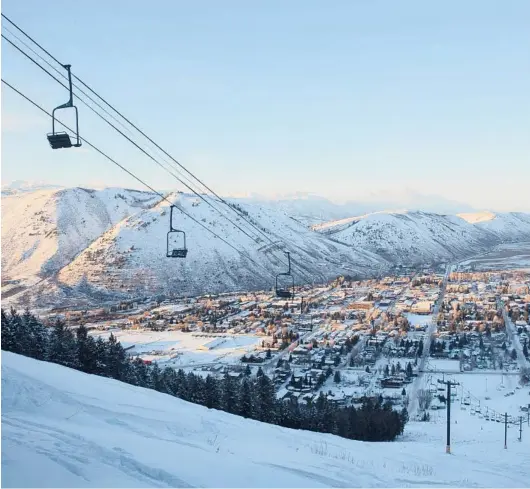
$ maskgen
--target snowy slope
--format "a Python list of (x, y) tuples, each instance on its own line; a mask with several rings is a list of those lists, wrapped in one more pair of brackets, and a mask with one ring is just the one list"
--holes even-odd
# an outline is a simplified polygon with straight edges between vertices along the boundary
[(62, 190), (45, 190), (18, 193), (2, 198), (2, 271), (5, 279), (28, 279), (36, 277), (45, 277), (58, 271), (104, 232), (126, 217), (157, 202), (159, 197), (150, 193), (121, 189), (92, 190), (79, 188), (73, 188)]
[(445, 455), (444, 423), (410, 423), (402, 441), (390, 443), (367, 443), (348, 440), (331, 435), (291, 430), (242, 418), (185, 402), (167, 395), (8, 353), (2, 354), (2, 487), (331, 487), (528, 487), (530, 472), (528, 461), (530, 437), (523, 435), (523, 442), (518, 444), (516, 429), (509, 430), (509, 450), (503, 450), (502, 430), (497, 423), (486, 424), (455, 409), (458, 429), (453, 430), (453, 455)]
[[(272, 287), (275, 275), (287, 268), (285, 256), (281, 250), (290, 250), (294, 265), (293, 272), (296, 282), (308, 282), (304, 275), (318, 283), (343, 273), (364, 275), (389, 264), (369, 252), (357, 251), (310, 230), (284, 213), (256, 204), (239, 205), (262, 230), (266, 237), (251, 229), (246, 235), (204, 202), (187, 194), (174, 194), (171, 198), (177, 205), (230, 243), (235, 249), (213, 236), (196, 222), (178, 212), (174, 215), (174, 225), (186, 231), (189, 252), (186, 260), (166, 259), (166, 236), (169, 224), (169, 207), (166, 201), (122, 221), (94, 242), (61, 270), (58, 276), (60, 283), (73, 287), (81, 285), (104, 292), (109, 291), (137, 294), (148, 293), (168, 293), (187, 294)], [(233, 213), (228, 216), (241, 227), (245, 222)]]
[(380, 212), (329, 222), (314, 226), (314, 230), (354, 247), (371, 251), (381, 255), (393, 262), (407, 264), (443, 261), (478, 253), (502, 242), (528, 241), (530, 237), (530, 214), (512, 213), (489, 215), (466, 214), (458, 216), (443, 215), (421, 212), (399, 211), (401, 212)]

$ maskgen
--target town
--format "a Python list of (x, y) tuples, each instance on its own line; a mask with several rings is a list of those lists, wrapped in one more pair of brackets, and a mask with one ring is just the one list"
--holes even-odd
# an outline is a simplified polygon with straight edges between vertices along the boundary
[(341, 277), (326, 285), (298, 287), (294, 300), (279, 299), (269, 291), (190, 298), (177, 300), (165, 298), (124, 301), (108, 307), (90, 310), (52, 310), (44, 317), (49, 323), (62, 318), (72, 329), (83, 323), (94, 337), (115, 335), (130, 356), (143, 361), (208, 375), (242, 376), (260, 371), (274, 380), (278, 398), (311, 403), (321, 394), (337, 405), (355, 405), (370, 397), (382, 398), (396, 406), (415, 406), (416, 416), (428, 419), (432, 412), (446, 407), (445, 388), (435, 382), (444, 375), (458, 376), (463, 387), (452, 394), (452, 400), (480, 416), (495, 412), (495, 401), (486, 394), (479, 374), (500, 375), (497, 389), (504, 397), (515, 396), (514, 416), (529, 413), (530, 397), (516, 380), (528, 381), (530, 321), (530, 271), (524, 270), (475, 272), (455, 270), (454, 265), (446, 264), (437, 269), (407, 270), (379, 279), (357, 280)]

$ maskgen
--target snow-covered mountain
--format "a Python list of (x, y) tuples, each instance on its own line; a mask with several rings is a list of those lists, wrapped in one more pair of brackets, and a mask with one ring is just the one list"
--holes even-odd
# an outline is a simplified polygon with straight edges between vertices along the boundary
[[(91, 190), (74, 188), (55, 191), (40, 191), (7, 196), (2, 199), (4, 221), (2, 225), (4, 285), (15, 289), (3, 290), (5, 298), (17, 292), (17, 301), (32, 298), (23, 294), (23, 285), (33, 284), (30, 295), (49, 302), (64, 301), (69, 295), (98, 297), (143, 296), (158, 293), (189, 294), (272, 287), (276, 274), (287, 269), (284, 248), (292, 252), (293, 274), (297, 282), (324, 281), (339, 274), (368, 275), (389, 265), (385, 260), (371, 253), (353, 249), (312, 231), (301, 223), (278, 210), (255, 204), (236, 204), (261, 230), (263, 235), (249, 227), (244, 220), (227, 208), (217, 205), (235, 224), (226, 219), (204, 201), (187, 194), (172, 194), (168, 197), (195, 220), (176, 212), (174, 225), (186, 231), (189, 252), (186, 260), (167, 259), (166, 254), (166, 237), (169, 226), (169, 205), (156, 194), (119, 189)], [(214, 237), (202, 226), (206, 226), (232, 245)], [(233, 224), (246, 229), (246, 235)]]
[[(153, 193), (115, 188), (99, 190), (72, 188), (18, 192), (2, 197), (2, 246), (3, 298), (15, 302), (38, 299), (42, 304), (95, 299), (146, 296), (157, 294), (182, 295), (250, 289), (268, 289), (273, 286), (275, 275), (287, 269), (283, 250), (290, 250), (293, 263), (293, 274), (297, 283), (321, 282), (342, 274), (368, 276), (386, 271), (392, 264), (430, 263), (465, 257), (484, 251), (500, 243), (530, 240), (530, 215), (519, 213), (498, 214), (478, 213), (455, 216), (410, 211), (380, 212), (308, 226), (311, 216), (299, 206), (289, 212), (282, 206), (245, 199), (227, 199), (234, 206), (259, 228), (259, 232), (249, 226), (242, 217), (216, 201), (210, 201), (217, 209), (193, 195), (179, 193), (167, 194), (189, 217), (177, 211), (174, 225), (186, 231), (189, 252), (186, 260), (166, 258), (166, 237), (169, 226), (169, 203)], [(318, 212), (318, 199), (310, 198), (308, 209)], [(214, 237), (205, 227), (219, 235), (221, 239)], [(323, 201), (323, 212), (330, 212)]]
[(456, 216), (419, 212), (397, 211), (395, 212), (380, 212), (333, 221), (313, 226), (314, 230), (357, 249), (369, 250), (384, 257), (393, 263), (412, 264), (450, 260), (486, 250), (497, 244), (507, 242), (530, 241), (530, 214), (516, 213), (495, 214), (490, 212), (466, 214)]
[(405, 208), (411, 211), (418, 211), (447, 214), (455, 214), (459, 212), (472, 212), (472, 207), (464, 203), (452, 201), (443, 197), (435, 195), (426, 195), (410, 189), (389, 189), (385, 191), (373, 192), (366, 195), (358, 195), (357, 200), (350, 200), (339, 204), (320, 196), (311, 193), (297, 192), (293, 194), (281, 195), (272, 198), (256, 195), (247, 196), (242, 201), (249, 203), (258, 203), (274, 208), (279, 209), (307, 225), (313, 225), (335, 220), (377, 212), (386, 211), (394, 211), (398, 209)]
[(3, 351), (2, 356), (2, 487), (407, 487), (527, 487), (530, 474), (528, 462), (530, 439), (524, 432), (521, 443), (517, 441), (519, 431), (511, 426), (508, 435), (509, 450), (502, 450), (503, 431), (497, 423), (488, 423), (457, 408), (451, 415), (458, 423), (452, 435), (452, 455), (445, 454), (445, 417), (429, 423), (409, 422), (401, 441), (381, 443), (352, 441), (332, 435), (282, 428), (189, 403), (162, 393), (83, 373)]
[[(166, 254), (166, 235), (168, 230), (169, 208), (166, 201), (123, 220), (90, 245), (59, 273), (58, 281), (69, 286), (86, 285), (103, 290), (107, 288), (124, 289), (133, 294), (152, 293), (196, 293), (271, 287), (276, 273), (286, 270), (287, 262), (282, 250), (290, 250), (293, 263), (293, 274), (298, 282), (306, 282), (308, 278), (317, 282), (326, 280), (342, 273), (366, 275), (387, 263), (369, 252), (358, 251), (313, 232), (285, 214), (256, 204), (237, 205), (263, 231), (263, 235), (246, 226), (247, 236), (206, 203), (189, 194), (172, 194), (168, 198), (193, 217), (195, 221), (180, 213), (176, 214), (175, 226), (185, 230), (189, 252), (186, 260), (167, 259)], [(244, 220), (226, 209), (226, 213), (234, 223), (241, 227), (245, 225)], [(230, 244), (214, 237), (203, 228), (202, 223)]]
[(2, 198), (2, 269), (4, 281), (11, 278), (47, 277), (57, 272), (103, 233), (125, 218), (141, 209), (149, 207), (157, 203), (161, 198), (154, 194), (132, 190), (110, 188), (98, 191), (78, 188), (59, 190), (42, 190), (14, 194)]

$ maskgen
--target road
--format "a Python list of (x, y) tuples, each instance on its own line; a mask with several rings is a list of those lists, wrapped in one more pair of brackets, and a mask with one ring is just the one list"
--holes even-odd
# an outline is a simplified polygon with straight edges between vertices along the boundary
[(497, 302), (498, 308), (501, 309), (504, 321), (507, 334), (509, 337), (512, 345), (515, 349), (517, 354), (517, 358), (519, 365), (521, 373), (526, 372), (529, 367), (526, 359), (523, 353), (521, 344), (518, 337), (515, 326), (508, 315), (503, 301), (498, 298)]
[(437, 317), (446, 292), (446, 288), (449, 276), (453, 268), (454, 264), (448, 264), (446, 270), (440, 290), (439, 295), (434, 307), (431, 322), (427, 330), (421, 359), (418, 365), (418, 376), (416, 377), (409, 394), (409, 410), (410, 414), (414, 414), (417, 410), (418, 406), (417, 399), (417, 392), (422, 384), (422, 380), (426, 365), (430, 352), (430, 346), (437, 329)]

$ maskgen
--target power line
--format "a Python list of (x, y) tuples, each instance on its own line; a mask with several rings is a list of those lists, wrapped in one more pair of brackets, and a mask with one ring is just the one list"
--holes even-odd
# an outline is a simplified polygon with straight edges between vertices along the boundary
[[(271, 238), (242, 213), (232, 206), (209, 187), (200, 179), (188, 170), (137, 126), (126, 117), (77, 76), (73, 73), (73, 77), (76, 79), (91, 92), (121, 117), (175, 163), (210, 192), (221, 202), (246, 222), (259, 233), (272, 243), (273, 246), (279, 249), (278, 244), (274, 242)], [(1, 14), (6, 20), (56, 62), (62, 66), (62, 63), (34, 39), (5, 15)], [(300, 265), (299, 266), (293, 258), (293, 263), (300, 269), (301, 275), (309, 282), (314, 281), (307, 276)], [(110, 114), (76, 85), (74, 85), (79, 90), (106, 113)], [(174, 175), (172, 175), (189, 188), (203, 200), (208, 203), (205, 198), (201, 196)], [(250, 236), (223, 214), (221, 214), (239, 229), (248, 236)], [(208, 204), (214, 208), (220, 213), (220, 211), (210, 204)], [(118, 129), (112, 126), (125, 137)], [(114, 120), (117, 119), (112, 116)], [(170, 171), (166, 169), (170, 174)]]
[[(147, 188), (159, 196), (171, 205), (175, 205), (167, 197), (155, 189), (139, 177), (94, 145), (84, 138), (80, 138), (85, 143), (124, 171)], [(274, 277), (274, 275), (265, 267), (227, 241), (184, 210), (179, 208), (180, 211), (194, 222), (202, 227), (214, 236), (222, 241), (232, 249), (258, 267), (263, 268), (266, 272)], [(48, 116), (52, 118), (52, 115), (34, 101), (5, 80), (2, 77), (1, 81), (7, 86)], [(68, 130), (72, 132), (74, 131), (65, 124), (60, 121), (56, 121)]]

